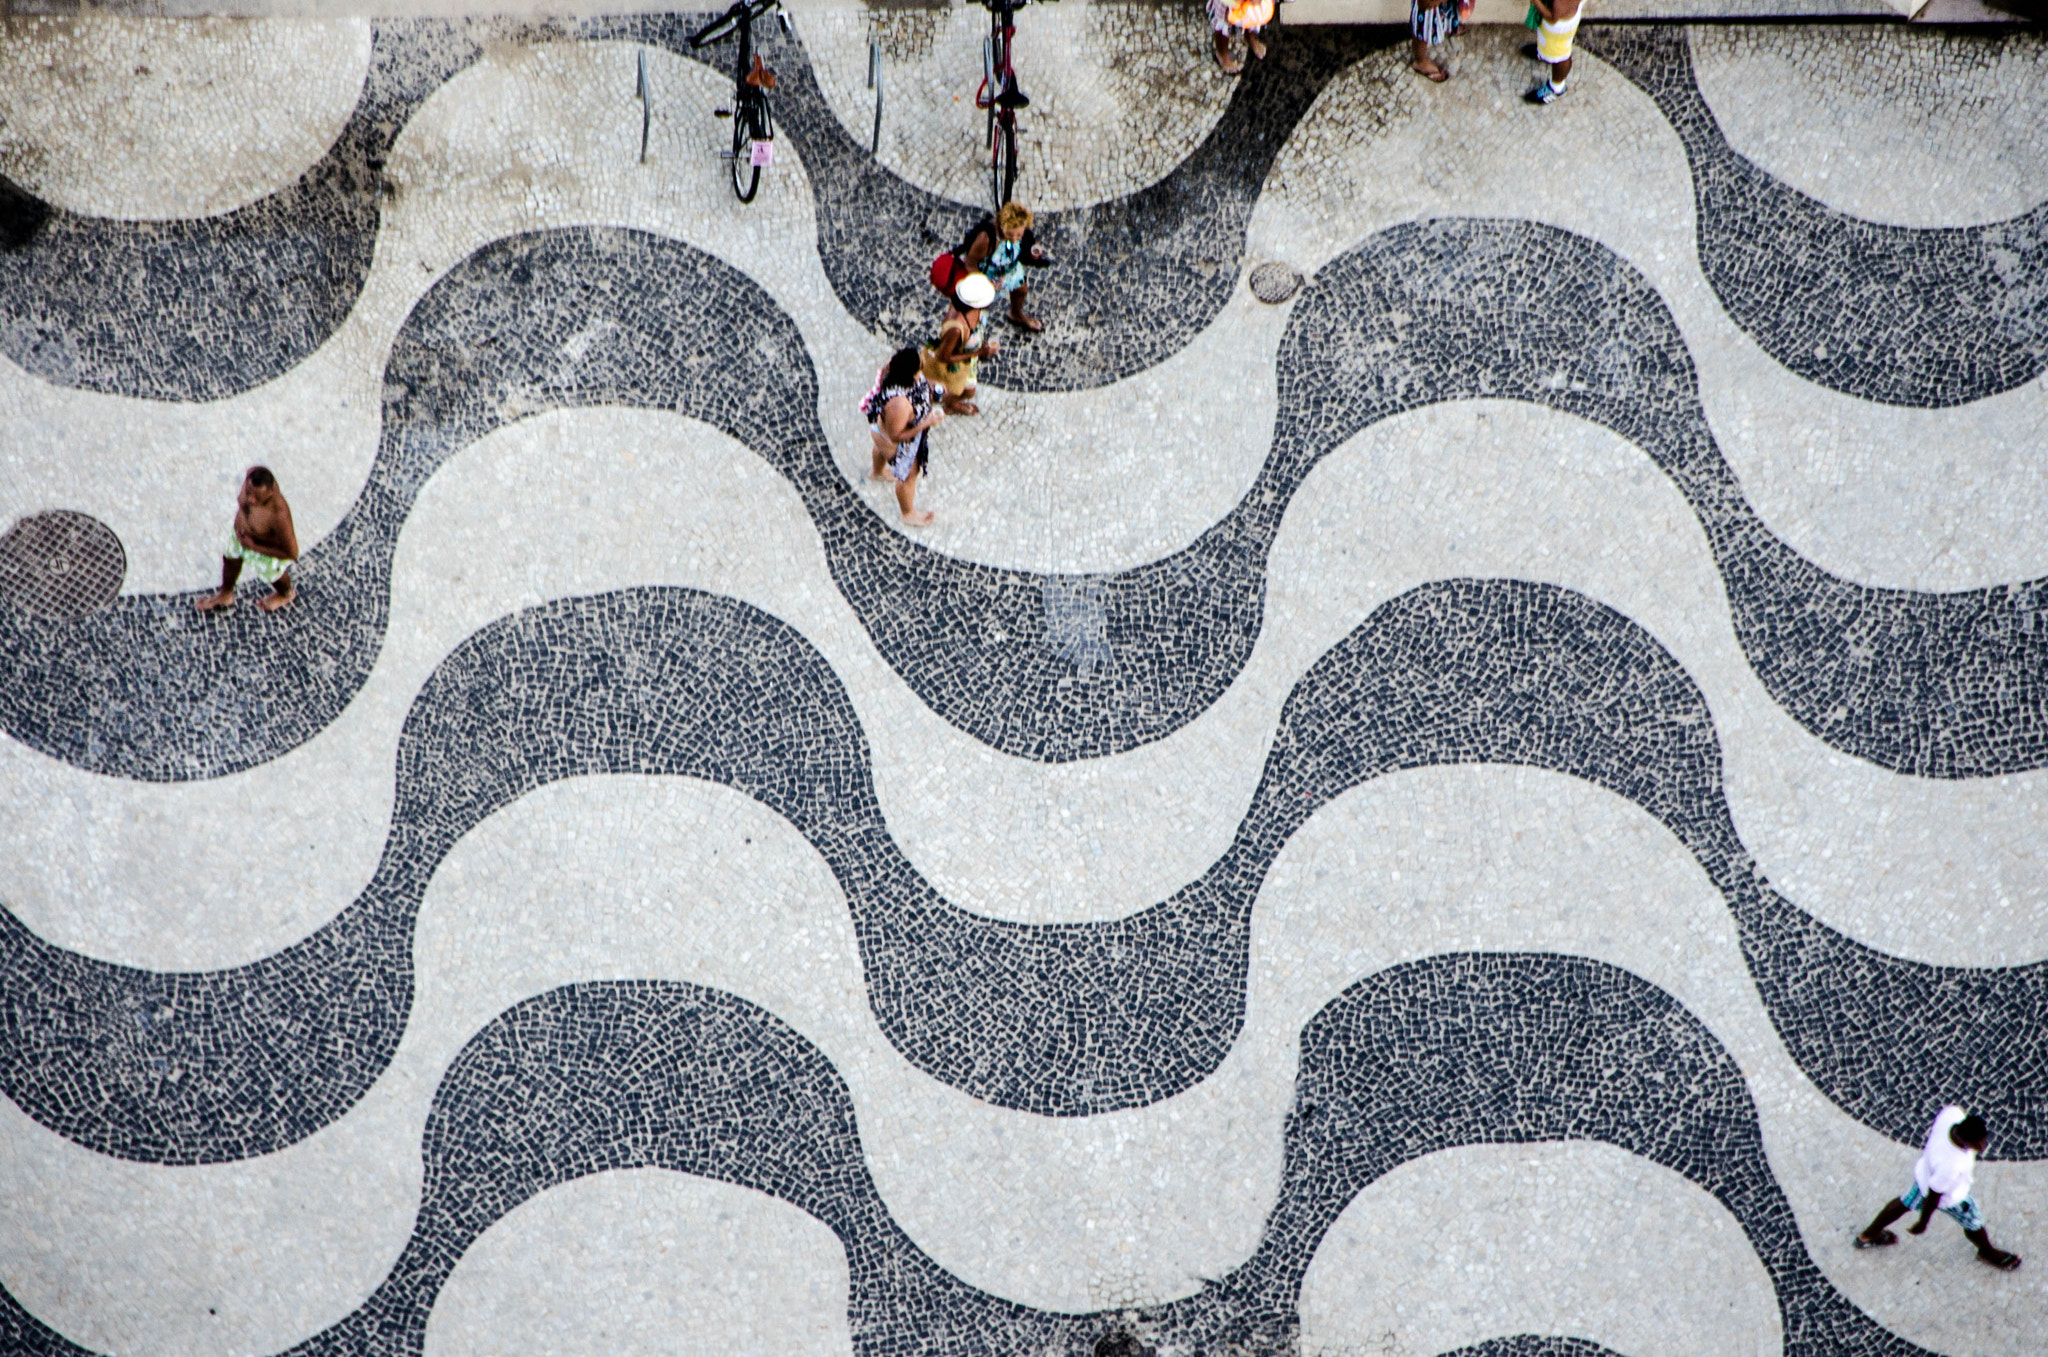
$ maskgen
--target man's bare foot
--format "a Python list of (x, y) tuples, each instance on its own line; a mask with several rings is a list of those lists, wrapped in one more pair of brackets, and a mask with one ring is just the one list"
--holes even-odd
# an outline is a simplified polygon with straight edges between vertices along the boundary
[(949, 407), (949, 413), (956, 415), (969, 416), (978, 415), (980, 411), (978, 406), (974, 401), (962, 400)]
[(1436, 83), (1441, 83), (1449, 78), (1449, 72), (1430, 58), (1424, 58), (1412, 63), (1412, 69)]
[(225, 590), (195, 601), (196, 610), (203, 613), (219, 610), (224, 610), (233, 606), (236, 597), (234, 590)]
[(269, 595), (259, 600), (257, 606), (265, 612), (275, 612), (289, 605), (296, 598), (296, 590), (292, 589), (282, 592), (274, 591)]
[(1217, 58), (1219, 67), (1224, 74), (1232, 76), (1240, 75), (1244, 68), (1241, 60), (1226, 54), (1219, 54)]
[(1040, 320), (1025, 313), (1018, 309), (1012, 308), (1009, 317), (1012, 323), (1030, 333), (1043, 333), (1044, 325)]
[(1264, 59), (1267, 55), (1267, 48), (1260, 38), (1248, 33), (1246, 37), (1247, 46), (1252, 56), (1257, 59)]
[(934, 521), (935, 515), (931, 510), (902, 515), (902, 520), (906, 525), (916, 527), (928, 526)]

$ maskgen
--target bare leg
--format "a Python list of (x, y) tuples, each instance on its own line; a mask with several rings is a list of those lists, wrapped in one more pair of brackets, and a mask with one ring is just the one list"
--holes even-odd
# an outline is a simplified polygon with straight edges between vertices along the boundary
[(1569, 57), (1551, 66), (1550, 80), (1553, 85), (1560, 84), (1569, 78), (1574, 59)]
[(235, 600), (235, 585), (242, 568), (242, 560), (224, 556), (223, 561), (220, 590), (214, 595), (198, 600), (195, 604), (197, 610), (203, 612), (225, 609), (231, 607)]
[(1029, 283), (1019, 283), (1010, 295), (1009, 316), (1012, 322), (1021, 328), (1033, 333), (1042, 332), (1044, 327), (1040, 321), (1026, 313), (1024, 309), (1025, 299), (1029, 289)]
[(1261, 39), (1254, 33), (1247, 31), (1245, 37), (1248, 49), (1253, 57), (1257, 59), (1264, 59), (1267, 54), (1267, 48)]
[(917, 512), (914, 507), (916, 486), (920, 476), (919, 470), (913, 465), (910, 475), (896, 485), (896, 496), (903, 522), (912, 526), (925, 526), (933, 521), (934, 515), (931, 511)]
[(1223, 33), (1213, 33), (1216, 59), (1221, 69), (1227, 74), (1235, 75), (1241, 73), (1243, 69), (1242, 63), (1231, 55), (1228, 36)]
[(258, 607), (265, 612), (275, 612), (287, 606), (296, 596), (296, 590), (289, 571), (281, 575), (272, 587), (272, 594), (258, 601)]
[(1441, 82), (1448, 78), (1448, 72), (1431, 58), (1428, 44), (1418, 38), (1412, 38), (1411, 42), (1412, 48), (1411, 68), (1435, 82)]
[(873, 437), (870, 479), (878, 481), (889, 479), (886, 470), (887, 464), (894, 457), (895, 445), (880, 433), (872, 433)]
[(1980, 1260), (2005, 1270), (2011, 1270), (2018, 1267), (2021, 1261), (2018, 1256), (1997, 1248), (1991, 1242), (1987, 1229), (1965, 1231), (1966, 1237), (1976, 1246)]
[(1908, 1213), (1908, 1209), (1901, 1200), (1895, 1198), (1884, 1206), (1868, 1228), (1857, 1238), (1866, 1245), (1875, 1245), (1897, 1243), (1897, 1237), (1886, 1228)]

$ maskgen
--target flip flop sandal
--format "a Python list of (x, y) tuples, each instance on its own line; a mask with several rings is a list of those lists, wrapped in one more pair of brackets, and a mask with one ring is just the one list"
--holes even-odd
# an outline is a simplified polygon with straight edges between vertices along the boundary
[(1860, 1234), (1854, 1237), (1854, 1247), (1858, 1249), (1866, 1249), (1894, 1245), (1898, 1243), (1898, 1236), (1888, 1228), (1879, 1232), (1878, 1237), (1872, 1239)]
[(1997, 1258), (1989, 1257), (1979, 1254), (1980, 1260), (2002, 1271), (2015, 1271), (2021, 1266), (2022, 1261), (2019, 1256), (2008, 1251), (1999, 1251)]

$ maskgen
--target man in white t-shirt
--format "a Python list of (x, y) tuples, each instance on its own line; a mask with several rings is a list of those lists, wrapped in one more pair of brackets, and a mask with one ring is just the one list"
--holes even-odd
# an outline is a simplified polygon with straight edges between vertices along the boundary
[(1976, 1159), (1988, 1146), (1988, 1130), (1982, 1118), (1952, 1104), (1941, 1109), (1932, 1125), (1922, 1154), (1914, 1166), (1912, 1186), (1901, 1196), (1886, 1204), (1871, 1225), (1854, 1239), (1857, 1249), (1897, 1244), (1898, 1236), (1886, 1227), (1917, 1208), (1921, 1214), (1908, 1233), (1923, 1234), (1937, 1208), (1962, 1225), (1967, 1238), (1976, 1246), (1980, 1260), (2006, 1271), (2020, 1267), (2021, 1258), (1992, 1244), (1971, 1190)]

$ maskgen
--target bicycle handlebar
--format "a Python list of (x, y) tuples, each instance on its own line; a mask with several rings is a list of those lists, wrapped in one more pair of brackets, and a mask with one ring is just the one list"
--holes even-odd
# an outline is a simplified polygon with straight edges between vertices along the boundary
[(738, 0), (724, 14), (688, 39), (691, 47), (695, 49), (723, 39), (744, 18), (749, 24), (770, 12), (780, 8), (781, 0)]

